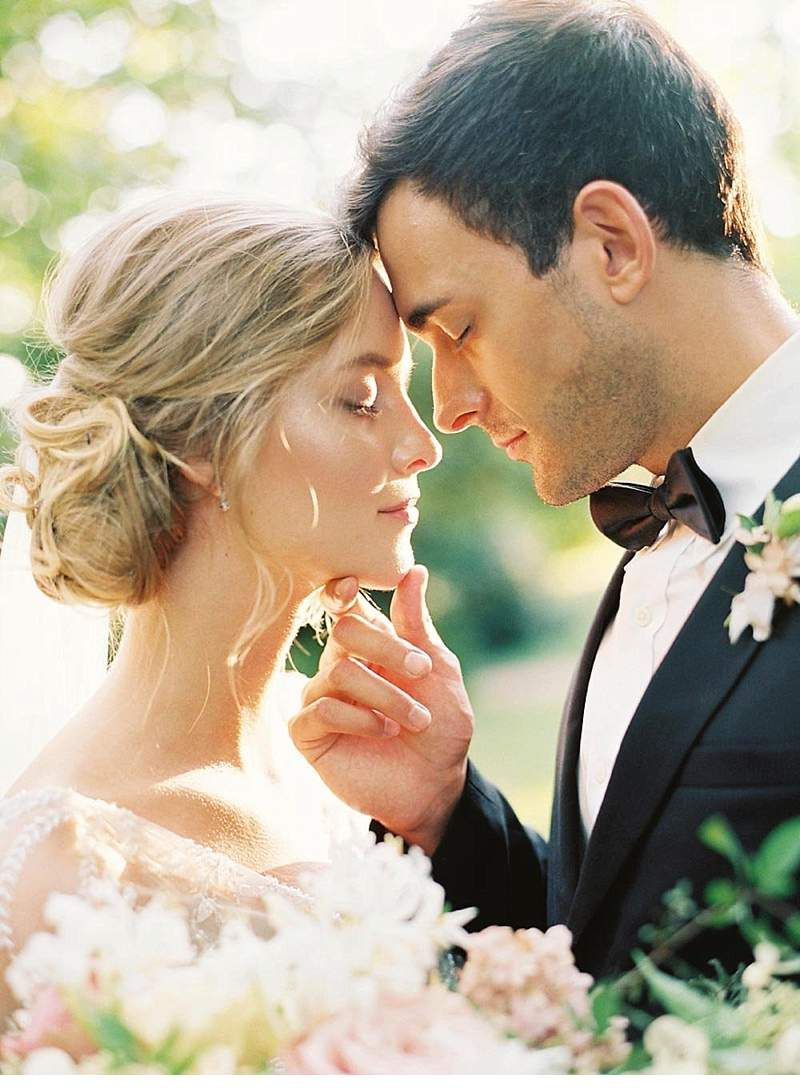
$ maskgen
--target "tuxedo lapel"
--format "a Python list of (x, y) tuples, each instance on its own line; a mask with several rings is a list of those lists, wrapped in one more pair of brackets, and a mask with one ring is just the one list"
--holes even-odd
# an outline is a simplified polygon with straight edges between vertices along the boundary
[[(587, 848), (567, 922), (576, 941), (619, 873), (634, 846), (657, 811), (691, 745), (762, 646), (747, 630), (733, 646), (724, 625), (734, 595), (742, 590), (747, 570), (744, 560), (744, 547), (736, 542), (698, 602), (649, 684), (626, 732)], [(780, 499), (800, 491), (800, 460), (774, 490)], [(754, 515), (760, 520), (763, 508)]]
[(549, 847), (548, 920), (551, 924), (565, 920), (577, 885), (583, 838), (577, 791), (577, 770), (581, 732), (587, 689), (596, 654), (604, 633), (618, 608), (625, 566), (635, 553), (629, 551), (625, 554), (615, 570), (602, 598), (589, 631), (567, 698), (561, 724), (557, 754), (554, 799)]

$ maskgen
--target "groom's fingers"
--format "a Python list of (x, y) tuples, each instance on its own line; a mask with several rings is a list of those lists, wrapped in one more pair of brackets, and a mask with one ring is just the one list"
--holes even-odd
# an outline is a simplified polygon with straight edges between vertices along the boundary
[(304, 687), (302, 699), (304, 708), (324, 698), (342, 699), (370, 711), (376, 711), (400, 724), (413, 732), (419, 732), (430, 726), (431, 718), (429, 710), (414, 699), (410, 695), (353, 658), (346, 657), (339, 660), (326, 672), (319, 673)]
[(327, 751), (338, 733), (365, 737), (383, 737), (396, 736), (400, 730), (400, 726), (389, 721), (379, 714), (365, 708), (356, 706), (330, 696), (325, 696), (310, 703), (288, 721), (288, 727), (291, 738), (297, 749), (312, 758), (313, 751), (319, 749), (317, 759)]
[(390, 623), (388, 629), (380, 629), (357, 614), (349, 614), (336, 622), (328, 641), (330, 652), (326, 658), (326, 665), (334, 669), (334, 663), (343, 658), (355, 658), (381, 667), (398, 677), (409, 677), (417, 680), (431, 673), (433, 664), (429, 655), (398, 635)]

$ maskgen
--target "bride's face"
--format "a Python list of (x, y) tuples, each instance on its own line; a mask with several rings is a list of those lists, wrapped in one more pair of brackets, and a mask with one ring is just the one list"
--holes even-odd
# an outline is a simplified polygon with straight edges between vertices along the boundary
[[(357, 331), (344, 329), (327, 362), (291, 385), (277, 421), (270, 428), (245, 491), (243, 515), (265, 558), (290, 570), (295, 577), (317, 587), (334, 577), (356, 575), (366, 587), (392, 589), (414, 562), (411, 537), (417, 516), (418, 474), (439, 463), (441, 447), (419, 417), (406, 392), (411, 370), (410, 352), (390, 294), (376, 274), (366, 315)], [(347, 356), (341, 357), (342, 344), (347, 344)]]

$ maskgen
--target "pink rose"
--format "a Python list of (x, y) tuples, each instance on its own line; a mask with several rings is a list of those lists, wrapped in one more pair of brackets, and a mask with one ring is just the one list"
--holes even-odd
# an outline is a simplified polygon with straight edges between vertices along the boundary
[(97, 1048), (74, 1018), (65, 1005), (57, 988), (53, 986), (46, 986), (39, 991), (31, 1007), (25, 1011), (27, 1018), (25, 1026), (18, 1031), (5, 1034), (0, 1039), (0, 1052), (6, 1057), (25, 1057), (31, 1052), (44, 1047), (54, 1047), (67, 1051), (76, 1061), (96, 1052)]
[(462, 996), (436, 987), (411, 997), (387, 997), (377, 1007), (367, 1010), (348, 1010), (322, 1023), (283, 1056), (289, 1074), (386, 1074), (533, 1073), (546, 1069), (548, 1062), (541, 1054), (526, 1051), (520, 1044), (502, 1039)]

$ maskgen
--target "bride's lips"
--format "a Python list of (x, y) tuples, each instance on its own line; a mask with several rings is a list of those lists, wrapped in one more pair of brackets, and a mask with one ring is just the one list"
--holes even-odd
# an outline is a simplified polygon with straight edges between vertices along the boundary
[(388, 515), (408, 525), (417, 523), (419, 516), (418, 508), (415, 506), (416, 500), (416, 496), (397, 504), (392, 507), (381, 510), (377, 513)]

